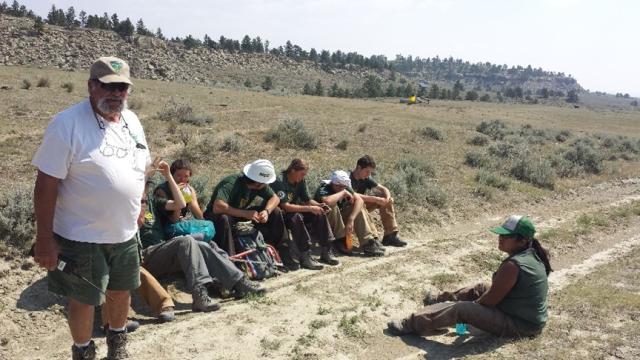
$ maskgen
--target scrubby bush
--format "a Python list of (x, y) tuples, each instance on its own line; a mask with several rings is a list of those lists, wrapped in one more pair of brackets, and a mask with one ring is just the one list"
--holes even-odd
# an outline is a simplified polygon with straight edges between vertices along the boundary
[(568, 161), (583, 169), (586, 173), (599, 174), (604, 170), (604, 156), (596, 150), (594, 148), (589, 142), (579, 141), (574, 143), (571, 147), (564, 152), (564, 158)]
[(213, 118), (210, 116), (196, 114), (191, 106), (187, 104), (171, 101), (164, 106), (164, 107), (156, 116), (159, 120), (168, 121), (176, 121), (180, 123), (184, 123), (199, 126), (203, 126), (213, 122)]
[(337, 143), (335, 147), (340, 150), (346, 150), (348, 146), (349, 142), (347, 139), (344, 139)]
[(485, 154), (477, 151), (469, 151), (465, 156), (465, 164), (466, 164), (472, 167), (485, 167), (489, 165), (491, 161), (490, 161), (489, 157)]
[(175, 157), (178, 158), (186, 159), (193, 163), (202, 164), (208, 164), (213, 160), (214, 154), (211, 150), (212, 150), (212, 145), (209, 138), (205, 137), (191, 136), (182, 148), (176, 153)]
[(474, 179), (480, 184), (504, 190), (508, 190), (512, 181), (507, 178), (505, 178), (493, 172), (480, 169)]
[(437, 207), (443, 207), (447, 201), (447, 194), (442, 190), (431, 180), (435, 175), (435, 171), (432, 165), (424, 161), (416, 159), (403, 159), (394, 165), (394, 171), (390, 171), (384, 172), (385, 178), (382, 179), (384, 183), (391, 191), (398, 205), (402, 206), (409, 203), (419, 205), (423, 205), (425, 202)]
[(495, 190), (491, 187), (486, 185), (480, 184), (474, 188), (472, 191), (472, 194), (477, 197), (482, 198), (489, 201), (493, 199), (494, 198)]
[(50, 85), (50, 81), (48, 78), (42, 77), (44, 78), (39, 78), (37, 83), (36, 86), (40, 88), (41, 87), (47, 87), (47, 89)]
[(555, 139), (559, 142), (564, 142), (571, 136), (571, 132), (568, 130), (561, 130), (557, 135), (556, 133)]
[(489, 122), (483, 121), (476, 127), (476, 131), (477, 131), (490, 137), (495, 140), (499, 140), (503, 139), (508, 132), (506, 125), (502, 121), (498, 120), (493, 120)]
[(224, 138), (219, 148), (220, 151), (230, 153), (236, 154), (240, 152), (242, 148), (243, 144), (243, 140), (238, 134), (232, 134)]
[(70, 82), (67, 82), (63, 84), (62, 83), (61, 87), (66, 90), (67, 93), (71, 93), (72, 92), (74, 88), (74, 84)]
[(554, 172), (549, 161), (545, 159), (532, 156), (526, 153), (522, 153), (514, 159), (509, 173), (514, 177), (522, 181), (527, 182), (539, 187), (553, 189), (555, 184)]
[(418, 132), (421, 135), (426, 138), (434, 139), (435, 140), (442, 141), (445, 139), (444, 135), (440, 130), (430, 127), (424, 127), (426, 128), (419, 129)]
[(274, 142), (278, 147), (285, 148), (316, 149), (318, 145), (318, 141), (313, 135), (308, 132), (301, 121), (297, 119), (287, 119), (282, 122), (272, 129), (267, 132), (264, 137), (264, 140), (268, 142)]
[(27, 79), (23, 79), (21, 84), (21, 88), (27, 90), (29, 90), (32, 86), (32, 85), (31, 81)]
[(484, 146), (488, 144), (489, 142), (489, 137), (485, 135), (480, 134), (475, 136), (467, 142), (469, 143), (469, 144), (477, 146)]
[(35, 236), (35, 217), (33, 209), (33, 189), (30, 187), (23, 186), (6, 189), (0, 195), (0, 243), (21, 251), (29, 248)]
[(492, 155), (501, 158), (507, 158), (511, 157), (522, 150), (514, 144), (510, 142), (501, 142), (492, 145), (488, 148), (488, 152)]

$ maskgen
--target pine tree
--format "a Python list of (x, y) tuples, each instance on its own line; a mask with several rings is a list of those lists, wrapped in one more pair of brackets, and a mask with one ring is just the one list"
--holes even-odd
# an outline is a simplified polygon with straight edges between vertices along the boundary
[(136, 33), (139, 35), (146, 35), (144, 36), (150, 35), (150, 32), (146, 27), (142, 19), (139, 19), (136, 25)]
[(161, 28), (159, 27), (158, 27), (155, 34), (156, 37), (162, 40), (165, 40), (166, 39), (162, 32)]
[(266, 91), (268, 91), (272, 89), (273, 87), (273, 81), (271, 77), (270, 76), (266, 76), (264, 81), (262, 82), (261, 87)]
[(113, 28), (114, 29), (118, 29), (120, 24), (120, 22), (117, 14), (115, 12), (111, 17), (111, 21)]
[(324, 88), (321, 82), (321, 80), (317, 80), (315, 87), (314, 95), (319, 96), (324, 96)]
[(78, 16), (79, 18), (81, 28), (82, 27), (86, 27), (87, 25), (87, 13), (83, 10), (81, 10)]
[(40, 35), (41, 34), (44, 32), (44, 23), (41, 17), (39, 16), (37, 16), (34, 22), (33, 28), (36, 33)]
[(303, 88), (302, 94), (305, 95), (312, 95), (313, 93), (313, 92), (310, 85), (307, 83), (306, 82)]
[(437, 84), (432, 84), (429, 91), (428, 97), (433, 99), (437, 99), (438, 98), (440, 94), (440, 90)]
[(0, 3), (0, 13), (7, 13), (8, 9), (8, 3), (7, 5), (6, 1), (2, 1), (4, 2)]
[(395, 94), (395, 89), (393, 84), (391, 83), (390, 83), (387, 88), (385, 92), (385, 96), (389, 97), (393, 97)]
[(310, 60), (314, 62), (318, 62), (319, 61), (319, 57), (315, 48), (311, 48), (310, 53), (309, 51), (309, 56)]
[(118, 28), (114, 29), (121, 37), (125, 38), (129, 37), (133, 35), (135, 30), (134, 26), (128, 17), (126, 20), (120, 22)]
[(241, 51), (247, 53), (253, 52), (252, 50), (251, 41), (250, 37), (247, 35), (245, 35), (242, 40), (240, 47)]
[(65, 26), (69, 29), (71, 29), (77, 26), (76, 21), (76, 17), (75, 10), (73, 6), (72, 6), (67, 9), (67, 11), (65, 15)]

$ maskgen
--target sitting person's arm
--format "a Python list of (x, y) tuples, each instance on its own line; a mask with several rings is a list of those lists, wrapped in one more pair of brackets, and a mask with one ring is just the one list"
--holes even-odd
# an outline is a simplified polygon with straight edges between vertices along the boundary
[(321, 214), (325, 212), (325, 209), (323, 209), (322, 205), (311, 199), (308, 203), (299, 205), (298, 204), (284, 203), (280, 203), (280, 206), (284, 212), (309, 212), (315, 214)]
[(494, 306), (501, 302), (507, 294), (511, 291), (517, 280), (519, 271), (519, 267), (514, 263), (510, 261), (506, 261), (497, 271), (493, 278), (491, 286), (487, 291), (476, 300), (477, 303), (487, 306)]
[(220, 199), (215, 199), (213, 206), (213, 210), (214, 214), (223, 214), (231, 216), (237, 218), (242, 218), (250, 220), (254, 220), (254, 218), (257, 218), (258, 212), (254, 210), (245, 210), (232, 207), (225, 201)]
[[(165, 210), (171, 211), (170, 221), (174, 222), (180, 219), (180, 210), (186, 207), (186, 203), (179, 188), (171, 174), (169, 165), (165, 161), (161, 161), (158, 166), (159, 169), (162, 174), (167, 182), (170, 191), (173, 198), (173, 200), (167, 200), (165, 204)], [(163, 198), (167, 198), (167, 194), (161, 189), (157, 189), (154, 193), (155, 197)]]
[(383, 195), (381, 196), (370, 195), (360, 194), (360, 195), (363, 200), (365, 204), (375, 204), (380, 206), (384, 206), (390, 201), (392, 201), (390, 191), (384, 185), (378, 184), (371, 190), (375, 193)]
[(353, 196), (345, 189), (342, 190), (335, 193), (321, 198), (322, 202), (330, 206), (336, 205), (338, 202), (345, 198), (350, 198)]
[(190, 202), (186, 204), (193, 217), (197, 219), (204, 219), (203, 214), (203, 212), (200, 206), (197, 198), (197, 194), (194, 188), (188, 185), (192, 195), (192, 198)]

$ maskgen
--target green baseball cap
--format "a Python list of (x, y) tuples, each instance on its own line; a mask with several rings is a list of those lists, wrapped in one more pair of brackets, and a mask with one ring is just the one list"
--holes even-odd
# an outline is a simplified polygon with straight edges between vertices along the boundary
[(511, 235), (518, 234), (528, 239), (532, 239), (536, 231), (534, 226), (531, 220), (527, 217), (519, 215), (511, 215), (501, 226), (490, 229), (491, 232), (501, 235)]

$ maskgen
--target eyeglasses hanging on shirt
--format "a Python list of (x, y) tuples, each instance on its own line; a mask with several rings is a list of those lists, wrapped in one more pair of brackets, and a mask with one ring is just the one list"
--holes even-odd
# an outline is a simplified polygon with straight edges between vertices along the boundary
[[(129, 152), (129, 148), (122, 147), (115, 145), (109, 143), (107, 138), (105, 138), (104, 145), (100, 150), (103, 156), (107, 157), (116, 156), (119, 158), (123, 158), (127, 156)], [(136, 135), (132, 133), (125, 118), (121, 112), (120, 117), (124, 124), (122, 128), (126, 130), (129, 136), (135, 143), (135, 148), (143, 150), (147, 147), (139, 141)], [(96, 120), (98, 126), (100, 130), (106, 132), (106, 126), (103, 121), (99, 119), (96, 113), (94, 111), (94, 116)]]

